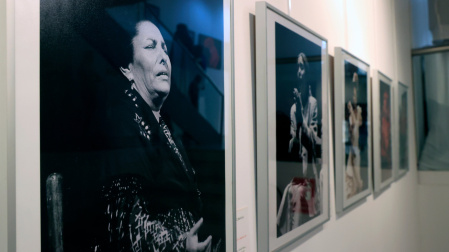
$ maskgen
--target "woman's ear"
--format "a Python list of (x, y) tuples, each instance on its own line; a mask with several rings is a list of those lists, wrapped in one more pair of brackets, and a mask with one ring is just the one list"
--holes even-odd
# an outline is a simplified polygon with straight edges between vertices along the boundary
[(131, 70), (132, 68), (132, 64), (130, 63), (127, 68), (120, 67), (120, 70), (125, 77), (130, 81), (132, 81), (134, 78), (133, 74)]

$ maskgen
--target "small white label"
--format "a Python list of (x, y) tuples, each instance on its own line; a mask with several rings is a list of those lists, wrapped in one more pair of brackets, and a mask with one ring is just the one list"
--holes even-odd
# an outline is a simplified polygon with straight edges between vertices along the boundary
[(236, 223), (237, 241), (237, 252), (245, 252), (250, 251), (248, 245), (249, 245), (248, 232), (249, 228), (248, 219), (248, 209), (249, 208), (245, 207), (238, 210), (237, 211), (237, 216), (236, 220), (237, 224)]

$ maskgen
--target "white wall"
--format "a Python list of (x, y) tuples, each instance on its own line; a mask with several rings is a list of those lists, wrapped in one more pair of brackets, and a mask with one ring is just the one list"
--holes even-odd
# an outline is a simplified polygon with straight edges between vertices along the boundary
[[(410, 51), (411, 47), (410, 20), (410, 5), (408, 0), (319, 0), (313, 1), (303, 0), (291, 1), (290, 16), (329, 40), (329, 54), (334, 56), (334, 46), (341, 46), (370, 64), (372, 69), (378, 69), (393, 79), (395, 84), (398, 80), (410, 86), (412, 83)], [(384, 192), (377, 197), (369, 196), (364, 203), (342, 216), (337, 217), (335, 213), (334, 182), (331, 178), (330, 220), (312, 235), (295, 243), (290, 249), (294, 251), (419, 251), (420, 242), (418, 229), (417, 179), (415, 147), (413, 143), (410, 150), (410, 171), (401, 179), (394, 183)], [(254, 31), (255, 0), (234, 0), (235, 43), (236, 153), (236, 165), (237, 209), (247, 207), (250, 214), (249, 227), (250, 251), (256, 251), (255, 180), (255, 90)], [(289, 13), (288, 0), (269, 0), (268, 2), (285, 13)], [(412, 110), (409, 109), (410, 142), (415, 143)], [(333, 163), (329, 174), (333, 178)], [(410, 99), (409, 108), (413, 107)]]
[(6, 2), (1, 0), (0, 5), (0, 251), (7, 251), (7, 164), (6, 157), (7, 135), (7, 111), (6, 72)]
[(15, 123), (16, 127), (15, 136), (16, 151), (15, 156), (15, 170), (16, 182), (15, 187), (16, 199), (16, 239), (15, 243), (17, 252), (40, 251), (40, 187), (39, 183), (40, 171), (38, 168), (40, 163), (39, 148), (40, 148), (39, 127), (39, 116), (39, 95), (39, 43), (34, 41), (39, 41), (39, 1), (31, 0), (16, 0), (13, 11), (14, 15), (14, 29), (15, 33), (10, 37), (14, 38), (14, 60), (15, 64), (14, 73), (15, 103)]
[(420, 251), (425, 251), (444, 252), (449, 251), (449, 242), (448, 238), (449, 228), (449, 218), (446, 216), (449, 211), (449, 171), (419, 171), (418, 179), (419, 181), (418, 191), (419, 217), (420, 236), (421, 240)]

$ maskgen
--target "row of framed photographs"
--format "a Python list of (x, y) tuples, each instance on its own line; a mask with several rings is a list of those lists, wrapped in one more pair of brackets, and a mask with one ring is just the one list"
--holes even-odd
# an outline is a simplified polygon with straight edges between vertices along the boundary
[[(115, 250), (119, 248), (139, 250), (185, 250), (187, 236), (195, 241), (191, 248), (207, 247), (215, 251), (235, 250), (235, 161), (232, 50), (232, 0), (217, 0), (210, 7), (211, 13), (223, 13), (208, 20), (186, 7), (186, 1), (178, 0), (169, 2), (122, 1), (118, 4), (108, 0), (94, 4), (84, 1), (79, 5), (40, 0), (39, 19), (39, 71), (32, 60), (17, 57), (17, 77), (31, 76), (27, 70), (38, 71), (39, 80), (17, 81), (18, 90), (39, 88), (37, 102), (20, 103), (17, 114), (19, 119), (32, 114), (39, 114), (39, 129), (24, 127), (19, 121), (17, 135), (26, 135), (24, 130), (33, 130), (39, 140), (39, 160), (17, 168), (20, 175), (26, 165), (26, 170), (39, 170), (39, 176), (29, 179), (40, 194), (40, 214), (41, 250)], [(257, 182), (259, 251), (279, 250), (329, 219), (329, 172), (330, 133), (331, 128), (328, 79), (330, 71), (327, 40), (265, 3), (257, 3), (257, 29)], [(348, 70), (344, 62), (339, 66), (342, 71), (341, 84), (340, 126), (345, 122), (347, 132), (335, 141), (344, 145), (333, 149), (341, 151), (340, 185), (342, 210), (370, 193), (370, 171), (363, 172), (362, 166), (372, 162), (363, 155), (371, 152), (370, 138), (369, 66), (341, 49), (341, 54), (347, 56)], [(160, 85), (157, 97), (151, 97), (160, 105), (155, 107), (138, 81), (147, 77), (155, 77)], [(387, 86), (389, 116), (388, 145), (391, 151), (392, 130), (391, 125), (392, 81), (379, 76), (379, 86)], [(19, 23), (16, 27), (18, 42), (30, 38), (22, 35), (30, 28)], [(385, 169), (386, 178), (375, 181), (382, 188), (392, 182), (392, 173)], [(23, 146), (30, 144), (17, 141), (18, 157), (24, 156)], [(198, 24), (210, 23), (210, 29), (198, 29)], [(155, 76), (142, 76), (143, 72), (153, 70)], [(22, 10), (17, 17), (34, 14)], [(132, 204), (136, 196), (144, 206)], [(345, 71), (353, 71), (349, 76), (347, 89)], [(335, 131), (344, 131), (335, 122)], [(382, 89), (373, 99), (379, 101)], [(407, 89), (400, 94), (407, 100)], [(17, 176), (22, 184), (29, 180)], [(18, 92), (18, 100), (22, 100), (23, 92)]]
[[(335, 51), (335, 96), (334, 102), (335, 124), (335, 171), (336, 193), (336, 212), (342, 212), (352, 205), (371, 193), (371, 187), (377, 194), (383, 190), (396, 179), (402, 177), (408, 170), (408, 87), (399, 81), (396, 89), (391, 78), (379, 71), (375, 71), (372, 80), (373, 85), (370, 84), (370, 65), (343, 49), (338, 47)], [(375, 182), (373, 188), (371, 182)]]
[[(368, 64), (342, 48), (335, 48), (333, 106), (331, 100), (329, 84), (331, 68), (329, 62), (328, 41), (324, 38), (265, 2), (257, 2), (256, 7), (256, 29), (257, 85), (256, 93), (257, 107), (257, 197), (258, 247), (261, 251), (275, 251), (287, 249), (289, 245), (329, 219), (330, 172), (330, 151), (334, 151), (336, 211), (342, 213), (374, 191), (379, 194), (395, 179), (408, 172), (408, 150), (407, 113), (408, 93), (406, 85), (399, 83), (396, 89), (392, 79), (379, 71), (372, 70)], [(330, 145), (330, 134), (333, 122), (334, 148)]]

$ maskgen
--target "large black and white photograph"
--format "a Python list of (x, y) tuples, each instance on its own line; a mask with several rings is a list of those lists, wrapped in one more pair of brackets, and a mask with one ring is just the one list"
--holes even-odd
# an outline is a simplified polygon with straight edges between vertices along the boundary
[(370, 125), (371, 125), (369, 75), (370, 70), (369, 65), (341, 48), (335, 48), (335, 125), (336, 129), (335, 133), (336, 177), (336, 200), (337, 212), (341, 212), (346, 208), (357, 201), (369, 195), (371, 188), (371, 135)]
[(229, 1), (183, 0), (134, 0), (62, 1), (40, 0), (40, 63), (41, 251), (232, 251), (232, 222), (229, 218), (232, 204), (232, 188), (226, 188), (232, 169), (230, 134), (230, 100)]
[[(283, 249), (290, 243), (299, 239), (329, 219), (329, 176), (328, 153), (329, 149), (328, 96), (328, 64), (327, 43), (325, 39), (266, 3), (256, 3), (256, 17), (257, 37), (256, 42), (257, 70), (257, 87), (256, 91), (257, 111), (257, 181), (258, 221), (260, 228), (258, 226), (258, 249), (271, 251)], [(268, 230), (264, 230), (264, 223), (268, 223)], [(257, 42), (265, 40), (266, 44)]]
[(387, 186), (393, 181), (393, 163), (394, 165), (393, 146), (393, 114), (392, 103), (393, 105), (392, 86), (392, 80), (388, 77), (380, 72), (377, 72), (375, 81), (376, 85), (373, 89), (373, 103), (377, 103), (374, 109), (373, 117), (374, 123), (373, 127), (374, 143), (374, 183), (374, 188), (376, 192), (379, 192)]
[(321, 90), (322, 86), (321, 73), (322, 69), (321, 46), (317, 45), (280, 24), (275, 23), (276, 67), (276, 155), (277, 210), (277, 227), (278, 237), (296, 228), (317, 216), (321, 213), (321, 203), (322, 199), (321, 192), (322, 176), (321, 172), (322, 106)]

